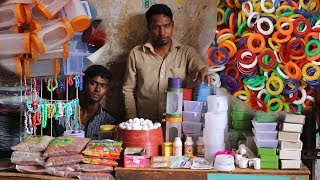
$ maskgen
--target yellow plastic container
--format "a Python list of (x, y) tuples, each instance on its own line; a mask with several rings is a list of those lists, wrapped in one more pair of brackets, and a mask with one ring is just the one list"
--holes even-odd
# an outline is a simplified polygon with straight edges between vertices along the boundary
[(103, 139), (114, 139), (115, 132), (116, 130), (116, 126), (114, 125), (102, 125), (100, 126), (100, 130), (98, 136), (98, 137), (100, 140)]

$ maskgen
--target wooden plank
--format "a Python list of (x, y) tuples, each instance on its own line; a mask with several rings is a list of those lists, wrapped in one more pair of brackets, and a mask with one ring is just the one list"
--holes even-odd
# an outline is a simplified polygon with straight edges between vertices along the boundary
[(73, 178), (66, 178), (53, 176), (47, 175), (28, 174), (17, 172), (6, 172), (0, 171), (0, 179), (13, 179), (18, 180), (23, 179), (27, 179), (44, 180), (42, 179), (49, 180), (68, 180)]

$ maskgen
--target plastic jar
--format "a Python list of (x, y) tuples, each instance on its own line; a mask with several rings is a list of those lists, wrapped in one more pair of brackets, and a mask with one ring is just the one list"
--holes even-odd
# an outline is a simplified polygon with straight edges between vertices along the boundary
[(114, 125), (102, 125), (100, 126), (100, 130), (98, 136), (98, 137), (100, 140), (103, 139), (114, 139), (114, 137), (116, 126)]

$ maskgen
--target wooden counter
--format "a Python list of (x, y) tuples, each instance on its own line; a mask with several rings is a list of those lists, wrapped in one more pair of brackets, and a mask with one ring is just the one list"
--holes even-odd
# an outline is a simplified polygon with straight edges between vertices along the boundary
[(302, 169), (298, 170), (271, 170), (267, 169), (255, 170), (251, 168), (244, 169), (236, 168), (236, 170), (231, 172), (232, 173), (219, 172), (213, 169), (211, 170), (202, 170), (180, 169), (168, 169), (170, 168), (163, 169), (157, 168), (159, 169), (147, 168), (133, 168), (115, 167), (115, 178), (118, 180), (159, 180), (168, 180), (172, 179), (177, 180), (207, 180), (207, 173), (242, 174), (256, 175), (281, 176), (286, 176), (291, 178), (291, 180), (309, 180), (310, 171), (307, 167), (303, 165)]
[(69, 180), (72, 178), (66, 178), (53, 176), (47, 175), (43, 175), (29, 174), (17, 172), (10, 172), (0, 171), (0, 179), (5, 179), (24, 180), (28, 179), (28, 180), (32, 179), (33, 180)]

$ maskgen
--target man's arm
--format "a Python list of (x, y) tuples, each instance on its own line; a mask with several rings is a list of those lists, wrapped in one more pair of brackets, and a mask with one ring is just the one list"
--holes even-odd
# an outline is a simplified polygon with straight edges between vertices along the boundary
[(129, 55), (128, 60), (126, 65), (126, 69), (124, 77), (123, 90), (122, 89), (124, 96), (125, 100), (125, 109), (126, 117), (127, 119), (137, 117), (136, 100), (136, 93), (137, 79), (136, 74), (137, 74), (135, 62), (135, 57), (133, 52), (131, 51)]
[[(194, 77), (194, 81), (198, 79), (199, 75), (203, 83), (206, 75), (208, 77), (208, 68), (207, 63), (203, 61), (201, 55), (197, 53), (195, 49), (190, 47), (191, 48), (187, 51), (188, 53), (188, 70), (190, 74), (191, 72), (191, 77)], [(210, 83), (209, 80), (211, 78), (208, 78), (208, 83)]]

